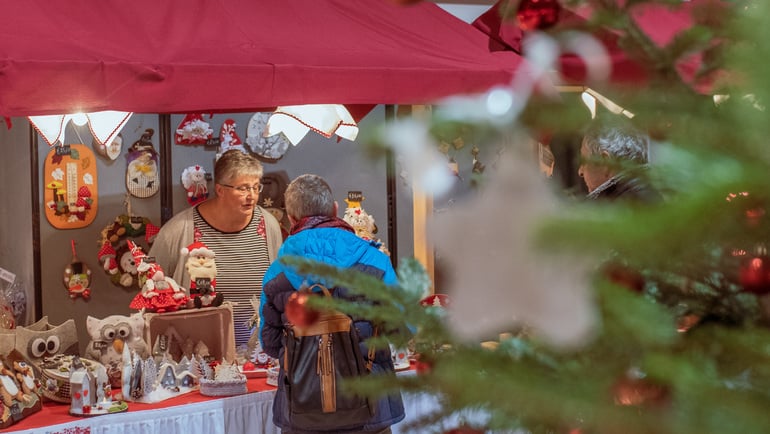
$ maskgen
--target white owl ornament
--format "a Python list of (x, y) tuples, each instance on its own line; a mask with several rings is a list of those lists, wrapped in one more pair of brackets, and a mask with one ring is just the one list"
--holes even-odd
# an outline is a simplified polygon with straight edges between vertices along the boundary
[(126, 346), (141, 357), (145, 357), (149, 355), (148, 347), (143, 337), (145, 323), (141, 311), (129, 316), (121, 315), (113, 315), (100, 319), (91, 316), (87, 317), (87, 330), (91, 339), (86, 349), (86, 356), (103, 364), (107, 370), (110, 381), (112, 387), (120, 387), (123, 348)]

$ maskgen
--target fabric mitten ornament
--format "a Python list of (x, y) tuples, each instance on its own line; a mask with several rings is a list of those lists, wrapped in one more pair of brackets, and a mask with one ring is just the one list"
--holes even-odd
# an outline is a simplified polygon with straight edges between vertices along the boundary
[(87, 301), (90, 297), (90, 287), (91, 271), (87, 265), (79, 260), (76, 253), (74, 240), (71, 241), (72, 255), (71, 263), (65, 269), (63, 275), (63, 282), (69, 293), (70, 298), (82, 297)]
[(208, 123), (204, 121), (202, 115), (197, 113), (195, 114), (187, 114), (176, 129), (175, 138), (175, 143), (181, 145), (193, 145), (200, 144), (205, 145), (208, 140), (212, 138), (213, 131)]
[(159, 186), (159, 155), (153, 145), (151, 140), (154, 133), (154, 129), (148, 128), (142, 135), (129, 149), (126, 157), (128, 161), (126, 179), (127, 189), (131, 195), (141, 198), (147, 198), (157, 193)]
[(225, 152), (230, 149), (234, 148), (246, 153), (246, 149), (244, 148), (243, 143), (236, 131), (237, 123), (232, 119), (226, 119), (223, 123), (220, 129), (220, 154)]
[(186, 191), (186, 199), (191, 206), (194, 206), (208, 198), (208, 190), (207, 183), (208, 179), (206, 171), (199, 165), (195, 165), (184, 169), (181, 176), (182, 184)]

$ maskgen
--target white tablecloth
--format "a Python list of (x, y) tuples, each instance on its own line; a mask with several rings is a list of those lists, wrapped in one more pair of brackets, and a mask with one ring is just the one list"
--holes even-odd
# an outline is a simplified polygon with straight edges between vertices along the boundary
[[(109, 415), (78, 419), (70, 422), (27, 430), (13, 431), (13, 426), (2, 432), (38, 434), (270, 434), (280, 434), (280, 430), (272, 423), (272, 402), (274, 391), (265, 391), (171, 407), (140, 411), (132, 411)], [(425, 394), (404, 394), (406, 414), (405, 420), (392, 427), (393, 433), (404, 433), (404, 425), (435, 409), (437, 405), (435, 398)]]

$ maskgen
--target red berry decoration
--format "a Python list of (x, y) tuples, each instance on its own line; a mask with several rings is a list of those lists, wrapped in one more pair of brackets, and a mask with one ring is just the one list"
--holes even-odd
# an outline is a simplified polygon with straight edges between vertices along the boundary
[(252, 371), (256, 370), (256, 365), (252, 362), (248, 361), (244, 363), (242, 368), (244, 372), (245, 371)]
[(286, 303), (285, 311), (287, 319), (293, 324), (302, 327), (307, 327), (317, 322), (320, 316), (320, 312), (312, 309), (307, 306), (307, 303), (310, 296), (306, 293), (296, 292), (296, 291), (290, 295)]
[(561, 8), (560, 3), (556, 0), (522, 0), (519, 4), (516, 16), (522, 30), (528, 31), (535, 30), (544, 30), (553, 26), (557, 23)]
[(742, 263), (739, 272), (739, 282), (743, 287), (745, 291), (760, 295), (767, 294), (770, 290), (770, 257), (762, 255), (760, 256), (748, 256)]

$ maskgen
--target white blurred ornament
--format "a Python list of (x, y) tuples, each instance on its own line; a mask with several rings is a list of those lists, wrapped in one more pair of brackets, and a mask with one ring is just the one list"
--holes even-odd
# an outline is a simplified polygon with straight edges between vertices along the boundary
[(422, 122), (412, 119), (404, 119), (396, 122), (386, 128), (383, 137), (384, 142), (393, 149), (399, 159), (403, 164), (406, 171), (412, 179), (415, 187), (426, 193), (438, 196), (445, 195), (454, 184), (456, 179), (451, 170), (447, 165), (446, 157), (438, 151), (438, 143), (429, 135), (428, 126)]
[(546, 340), (559, 347), (573, 347), (581, 344), (591, 337), (596, 317), (589, 290), (586, 258), (563, 257), (540, 252), (532, 244), (538, 221), (557, 212), (557, 202), (545, 179), (527, 157), (516, 158), (511, 150), (502, 156), (485, 189), (468, 202), (435, 217), (430, 224), (430, 234), (450, 273), (443, 291), (452, 295), (449, 324), (462, 339), (480, 339), (508, 330), (515, 324), (529, 326)]

